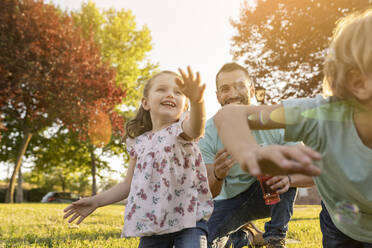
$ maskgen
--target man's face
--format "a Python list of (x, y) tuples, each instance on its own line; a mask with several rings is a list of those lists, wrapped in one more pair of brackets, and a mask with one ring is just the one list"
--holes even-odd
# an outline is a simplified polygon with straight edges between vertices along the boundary
[(230, 72), (223, 72), (218, 75), (217, 82), (217, 90), (216, 92), (219, 103), (223, 106), (229, 104), (236, 104), (249, 105), (250, 103), (251, 94), (253, 94), (253, 87), (251, 87), (251, 83), (243, 71), (239, 70), (235, 70)]

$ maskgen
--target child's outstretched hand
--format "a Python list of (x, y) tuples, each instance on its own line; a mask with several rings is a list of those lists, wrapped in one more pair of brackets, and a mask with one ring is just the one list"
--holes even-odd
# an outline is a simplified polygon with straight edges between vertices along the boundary
[(258, 148), (254, 151), (247, 152), (241, 155), (239, 159), (237, 159), (240, 164), (242, 169), (250, 173), (255, 176), (262, 174), (279, 175), (297, 173), (312, 176), (318, 176), (321, 172), (321, 170), (311, 162), (314, 160), (320, 160), (321, 156), (319, 153), (303, 145), (299, 144), (295, 146), (290, 146), (272, 145)]
[(89, 198), (84, 198), (75, 202), (74, 202), (66, 208), (63, 211), (67, 213), (64, 215), (64, 219), (67, 218), (73, 214), (74, 214), (68, 221), (69, 223), (73, 222), (76, 218), (80, 217), (76, 224), (79, 224), (98, 207), (97, 204), (92, 197), (87, 197)]
[(183, 81), (177, 78), (175, 80), (178, 86), (184, 95), (192, 102), (201, 102), (203, 99), (203, 94), (205, 90), (206, 86), (205, 84), (201, 84), (201, 81), (199, 72), (196, 73), (196, 77), (195, 79), (194, 74), (191, 69), (189, 65), (187, 68), (188, 74), (186, 74), (182, 69), (178, 69), (182, 77)]

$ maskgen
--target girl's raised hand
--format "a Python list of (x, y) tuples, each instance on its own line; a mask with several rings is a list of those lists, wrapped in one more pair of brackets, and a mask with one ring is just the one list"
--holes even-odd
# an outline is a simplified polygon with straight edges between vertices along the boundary
[(178, 86), (184, 95), (192, 102), (201, 102), (203, 99), (203, 94), (205, 90), (206, 86), (205, 84), (201, 84), (201, 81), (199, 72), (196, 73), (196, 77), (194, 77), (194, 74), (191, 69), (189, 65), (187, 68), (188, 73), (186, 74), (182, 69), (178, 69), (181, 75), (183, 80), (176, 78), (176, 82)]

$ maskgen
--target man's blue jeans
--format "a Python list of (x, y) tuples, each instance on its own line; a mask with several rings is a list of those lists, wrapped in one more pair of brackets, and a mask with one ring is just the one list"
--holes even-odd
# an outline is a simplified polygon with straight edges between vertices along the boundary
[(271, 217), (270, 221), (265, 223), (265, 229), (264, 238), (271, 237), (284, 238), (288, 229), (288, 223), (293, 213), (293, 206), (297, 191), (297, 188), (291, 188), (285, 193), (280, 195), (281, 200), (279, 203), (270, 206), (265, 204), (259, 182), (257, 180), (245, 191), (233, 198), (222, 200), (216, 200), (214, 203), (214, 210), (208, 222), (208, 247), (224, 247), (224, 244), (227, 242), (229, 234), (235, 232), (250, 221), (264, 218)]

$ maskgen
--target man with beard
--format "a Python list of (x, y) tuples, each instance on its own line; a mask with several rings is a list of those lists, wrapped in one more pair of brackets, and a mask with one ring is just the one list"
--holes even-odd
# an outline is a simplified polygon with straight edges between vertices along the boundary
[[(241, 170), (240, 166), (231, 158), (222, 145), (212, 118), (207, 121), (204, 138), (200, 140), (199, 145), (205, 163), (207, 167), (209, 185), (214, 198), (214, 210), (208, 222), (209, 233), (208, 238), (209, 247), (217, 247), (221, 248), (232, 243), (235, 248), (249, 245), (241, 243), (246, 227), (250, 221), (270, 217), (272, 219), (265, 223), (265, 231), (263, 235), (266, 247), (285, 247), (285, 238), (288, 228), (288, 223), (293, 213), (293, 207), (297, 189), (289, 186), (297, 186), (290, 183), (296, 183), (288, 176), (275, 176), (268, 182), (280, 195), (281, 201), (274, 205), (265, 205), (261, 188), (256, 178)], [(216, 75), (216, 95), (221, 106), (232, 104), (250, 105), (250, 97), (254, 94), (254, 85), (245, 68), (236, 63), (226, 63)], [(262, 145), (277, 144), (285, 144), (282, 130), (266, 130), (262, 131), (252, 131), (258, 143)], [(295, 181), (299, 179), (296, 174)]]

